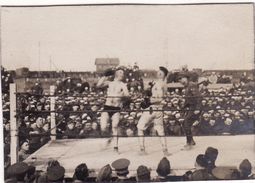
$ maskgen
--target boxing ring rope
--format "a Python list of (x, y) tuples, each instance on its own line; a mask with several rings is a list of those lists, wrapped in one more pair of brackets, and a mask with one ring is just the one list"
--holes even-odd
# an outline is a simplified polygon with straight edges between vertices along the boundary
[[(208, 95), (190, 96), (173, 96), (155, 97), (151, 96), (150, 98), (161, 98), (165, 99), (182, 98), (195, 98), (199, 97), (206, 98), (223, 98), (236, 97), (255, 96), (254, 94), (248, 94), (242, 95), (244, 94), (241, 94), (237, 95)], [(56, 94), (49, 95), (39, 94), (34, 94), (26, 92), (20, 92), (18, 93), (14, 93), (17, 95), (25, 95), (43, 97), (75, 97), (88, 97), (92, 95), (90, 94), (77, 95), (59, 94), (60, 95)], [(122, 98), (119, 96), (107, 96), (107, 98)], [(100, 95), (102, 96), (97, 96), (100, 97), (106, 97), (106, 95)]]
[[(31, 113), (37, 114), (41, 114), (45, 113), (50, 114), (51, 118), (51, 122), (49, 131), (44, 133), (38, 134), (35, 136), (50, 136), (52, 140), (56, 140), (57, 133), (56, 132), (57, 127), (63, 123), (58, 123), (56, 126), (56, 114), (59, 113), (79, 114), (93, 112), (97, 113), (106, 112), (124, 112), (128, 113), (135, 112), (151, 112), (151, 113), (155, 111), (160, 112), (173, 112), (179, 111), (177, 112), (200, 111), (205, 111), (201, 108), (193, 109), (176, 109), (162, 108), (152, 107), (148, 109), (134, 110), (126, 110), (128, 109), (120, 110), (99, 110), (95, 111), (89, 110), (76, 111), (60, 110), (55, 110), (56, 104), (56, 97), (88, 97), (92, 94), (76, 95), (71, 96), (67, 94), (60, 94), (62, 95), (55, 94), (55, 86), (50, 86), (50, 95), (41, 95), (24, 92), (18, 93), (16, 90), (16, 84), (10, 84), (10, 121), (11, 143), (11, 164), (17, 163), (18, 159), (18, 130), (17, 117), (20, 113), (24, 114)], [(17, 109), (17, 96), (29, 96), (46, 97), (50, 97), (50, 110), (46, 111), (24, 111)], [(247, 94), (245, 95), (210, 95), (188, 96), (174, 96), (156, 97), (159, 98), (167, 99), (180, 98), (209, 98), (221, 98), (242, 97), (246, 97), (248, 96), (253, 98), (255, 94)], [(232, 110), (227, 108), (212, 108), (211, 110), (217, 111), (222, 110)], [(108, 96), (102, 95), (97, 97), (118, 98), (122, 98), (117, 96)], [(241, 108), (246, 109), (251, 110), (251, 108)], [(110, 137), (114, 137), (112, 134)], [(118, 134), (117, 137), (121, 137)], [(139, 137), (137, 134), (135, 137)], [(63, 135), (57, 134), (61, 136)], [(152, 98), (154, 97), (149, 97)], [(129, 136), (124, 136), (127, 137)]]

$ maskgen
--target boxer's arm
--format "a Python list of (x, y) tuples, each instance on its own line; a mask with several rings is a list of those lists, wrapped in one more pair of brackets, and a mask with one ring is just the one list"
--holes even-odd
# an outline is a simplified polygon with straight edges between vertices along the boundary
[(130, 95), (126, 84), (124, 84), (123, 89), (123, 96), (125, 97), (129, 97)]
[(109, 82), (108, 79), (108, 77), (104, 76), (102, 77), (101, 77), (97, 83), (96, 87), (97, 85), (98, 89), (100, 87), (104, 87), (108, 86)]

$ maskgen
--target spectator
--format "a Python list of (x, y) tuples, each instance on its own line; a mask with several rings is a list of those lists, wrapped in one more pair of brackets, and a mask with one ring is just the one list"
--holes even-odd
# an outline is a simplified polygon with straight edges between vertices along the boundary
[(240, 176), (241, 179), (254, 179), (254, 175), (252, 173), (252, 166), (248, 159), (244, 159), (240, 164), (239, 166)]
[(217, 83), (217, 80), (218, 78), (215, 72), (211, 72), (213, 73), (208, 77), (210, 78), (208, 78), (210, 83), (215, 84)]
[(40, 82), (37, 81), (32, 87), (31, 90), (32, 93), (36, 95), (42, 95), (43, 93), (43, 89)]
[(142, 165), (138, 167), (137, 172), (136, 181), (139, 182), (151, 182), (150, 170), (145, 166)]
[(97, 131), (92, 128), (92, 124), (91, 121), (85, 121), (84, 123), (84, 127), (80, 132), (79, 136), (83, 138), (94, 137), (99, 137), (99, 135), (98, 131)]
[(77, 138), (79, 133), (78, 128), (75, 128), (75, 125), (73, 120), (71, 119), (70, 119), (67, 124), (67, 127), (63, 135), (64, 137), (69, 139), (76, 138)]
[(64, 167), (60, 166), (51, 166), (53, 167), (49, 167), (47, 170), (47, 174), (46, 172), (48, 182), (51, 183), (63, 183), (64, 179), (65, 171)]
[(79, 165), (75, 168), (74, 176), (73, 174), (73, 181), (74, 179), (73, 183), (85, 183), (89, 175), (89, 172), (86, 164), (84, 163), (83, 163)]
[(130, 163), (130, 161), (126, 159), (119, 159), (115, 161), (112, 163), (112, 167), (115, 169), (117, 176), (117, 178), (116, 182), (128, 182), (132, 181), (132, 179), (128, 177), (129, 172), (128, 167)]
[(212, 175), (209, 174), (207, 169), (208, 165), (208, 161), (205, 156), (206, 155), (199, 154), (196, 159), (195, 168), (197, 169), (192, 173), (191, 178), (191, 180), (194, 181), (208, 180), (212, 179)]
[(166, 177), (170, 174), (171, 170), (170, 163), (169, 161), (165, 156), (159, 163), (157, 168), (156, 171), (158, 175), (155, 179), (155, 181), (163, 182), (167, 182), (168, 181), (168, 177)]
[(5, 182), (19, 182), (23, 183), (23, 182), (25, 183), (26, 182), (26, 178), (28, 170), (29, 170), (29, 166), (26, 163), (22, 162), (17, 162), (19, 163), (15, 163), (8, 168), (7, 170), (7, 174), (8, 174), (10, 178)]
[(20, 143), (21, 145), (20, 144), (20, 149), (18, 153), (19, 159), (19, 161), (23, 161), (24, 160), (30, 155), (29, 152), (29, 142), (28, 141), (25, 141)]
[(212, 147), (208, 147), (205, 152), (205, 159), (207, 160), (208, 170), (209, 172), (213, 171), (211, 170), (216, 167), (215, 163), (217, 159), (218, 155), (218, 149)]
[(112, 178), (112, 170), (109, 164), (108, 164), (102, 168), (101, 169), (98, 174), (97, 177), (96, 181), (99, 182), (111, 182)]

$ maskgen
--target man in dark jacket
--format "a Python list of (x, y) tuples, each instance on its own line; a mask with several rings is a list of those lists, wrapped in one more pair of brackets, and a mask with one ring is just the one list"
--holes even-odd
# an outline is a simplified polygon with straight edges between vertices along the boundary
[(194, 122), (198, 119), (200, 115), (200, 111), (198, 110), (197, 110), (200, 105), (201, 98), (199, 90), (198, 84), (195, 82), (190, 81), (190, 77), (188, 73), (180, 75), (180, 82), (184, 85), (185, 91), (185, 99), (184, 110), (188, 110), (185, 113), (185, 118), (184, 123), (183, 125), (186, 137), (186, 144), (184, 147), (184, 149), (188, 150), (193, 146), (195, 145), (195, 142), (192, 135), (191, 128)]

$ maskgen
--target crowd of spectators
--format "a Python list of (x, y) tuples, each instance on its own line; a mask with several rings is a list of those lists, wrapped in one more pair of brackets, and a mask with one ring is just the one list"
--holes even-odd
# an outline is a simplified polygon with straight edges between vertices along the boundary
[[(232, 88), (223, 88), (215, 90), (209, 90), (205, 84), (200, 87), (201, 93), (204, 97), (198, 110), (193, 113), (200, 113), (200, 119), (195, 122), (192, 128), (194, 135), (213, 135), (236, 134), (249, 134), (254, 133), (254, 119), (255, 115), (254, 110), (255, 104), (255, 100), (253, 100), (254, 92), (251, 88), (244, 87), (245, 80), (243, 78), (239, 85), (236, 85)], [(56, 135), (58, 139), (69, 138), (94, 138), (101, 137), (100, 128), (100, 118), (104, 103), (106, 99), (106, 89), (97, 89), (94, 85), (72, 78), (68, 78), (56, 80), (55, 103)], [(19, 129), (19, 159), (24, 160), (27, 156), (35, 151), (50, 140), (51, 128), (51, 99), (49, 92), (45, 92), (39, 80), (31, 88), (30, 93), (17, 95), (17, 117)], [(145, 92), (144, 83), (138, 66), (125, 68), (125, 79), (132, 99), (124, 104), (118, 131), (118, 136), (137, 136), (137, 124), (143, 109), (141, 104), (143, 100)], [(162, 102), (164, 113), (164, 120), (165, 132), (167, 136), (180, 136), (185, 135), (182, 127), (184, 113), (183, 108), (185, 101), (185, 89), (172, 89), (167, 92), (167, 97)], [(10, 165), (9, 164), (10, 143), (9, 84), (14, 81), (10, 74), (2, 68), (2, 88), (4, 136), (6, 166)], [(150, 136), (157, 135), (152, 124), (146, 131), (146, 135)], [(109, 122), (108, 129), (108, 135), (111, 136), (111, 125)], [(211, 77), (212, 82), (214, 77)]]
[(249, 160), (245, 159), (236, 167), (231, 167), (217, 166), (216, 162), (218, 155), (218, 149), (209, 146), (205, 151), (206, 153), (197, 155), (194, 168), (186, 172), (182, 175), (177, 175), (170, 162), (166, 157), (163, 157), (158, 164), (156, 169), (154, 170), (144, 165), (141, 165), (137, 167), (136, 171), (132, 172), (129, 169), (130, 161), (124, 158), (118, 159), (111, 163), (106, 165), (99, 170), (94, 170), (87, 167), (86, 163), (82, 162), (74, 169), (73, 176), (67, 176), (65, 168), (56, 160), (50, 160), (45, 171), (39, 171), (32, 165), (22, 162), (16, 163), (10, 166), (6, 170), (5, 182), (8, 183), (20, 182), (33, 183), (50, 183), (54, 182), (63, 183), (69, 183), (104, 182), (160, 182), (183, 181), (222, 180), (247, 180), (254, 179), (254, 175), (252, 172), (252, 166)]

